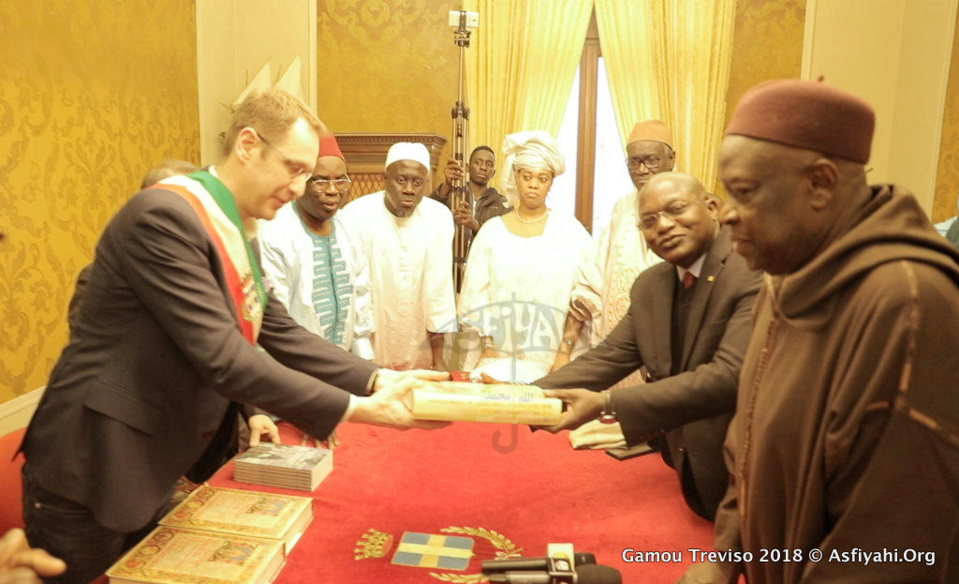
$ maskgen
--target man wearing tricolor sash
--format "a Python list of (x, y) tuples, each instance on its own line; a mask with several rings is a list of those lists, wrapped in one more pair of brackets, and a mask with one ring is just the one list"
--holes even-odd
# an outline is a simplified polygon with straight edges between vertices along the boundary
[(164, 511), (177, 478), (184, 474), (195, 481), (203, 481), (233, 452), (238, 405), (252, 405), (285, 419), (314, 437), (326, 437), (341, 420), (397, 427), (436, 427), (413, 419), (402, 399), (416, 382), (412, 376), (380, 370), (376, 364), (353, 355), (298, 326), (263, 284), (255, 238), (255, 219), (271, 219), (282, 205), (302, 195), (317, 159), (319, 136), (328, 130), (296, 98), (276, 89), (250, 96), (238, 109), (224, 141), (224, 160), (218, 165), (189, 175), (167, 179), (135, 195), (107, 225), (97, 245), (90, 278), (71, 339), (52, 372), (46, 390), (24, 438), (24, 514), (29, 542), (66, 561), (68, 569), (56, 582), (90, 582), (152, 527)]

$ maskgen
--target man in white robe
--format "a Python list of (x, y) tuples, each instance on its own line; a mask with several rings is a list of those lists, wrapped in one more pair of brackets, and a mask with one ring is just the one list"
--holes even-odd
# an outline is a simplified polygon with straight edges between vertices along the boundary
[(400, 142), (393, 145), (387, 154), (384, 190), (361, 197), (345, 206), (340, 215), (344, 225), (370, 267), (374, 322), (373, 349), (376, 361), (385, 367), (402, 370), (418, 368), (447, 369), (443, 355), (443, 334), (457, 331), (457, 325), (452, 278), (452, 245), (454, 226), (451, 212), (442, 203), (424, 197), (430, 190), (429, 152), (422, 144)]
[(297, 323), (314, 333), (365, 359), (373, 359), (371, 340), (373, 321), (369, 284), (369, 271), (365, 258), (355, 251), (350, 237), (336, 213), (347, 196), (351, 185), (345, 159), (333, 135), (327, 134), (320, 138), (320, 150), (315, 170), (308, 181), (304, 195), (282, 207), (271, 221), (259, 220), (258, 233), (262, 257), (262, 266), (276, 297), (287, 309)]
[[(646, 269), (660, 262), (661, 258), (650, 252), (638, 227), (637, 210), (638, 192), (654, 174), (670, 171), (674, 168), (675, 158), (670, 129), (662, 121), (653, 119), (637, 123), (628, 139), (626, 164), (636, 190), (618, 200), (614, 206), (609, 226), (594, 238), (590, 255), (591, 260), (581, 265), (571, 297), (570, 307), (564, 330), (563, 341), (553, 366), (554, 371), (568, 362), (582, 328), (589, 322), (591, 346), (595, 346), (611, 332), (624, 316), (630, 304), (630, 290), (637, 276)], [(625, 387), (643, 382), (637, 371), (613, 387)]]

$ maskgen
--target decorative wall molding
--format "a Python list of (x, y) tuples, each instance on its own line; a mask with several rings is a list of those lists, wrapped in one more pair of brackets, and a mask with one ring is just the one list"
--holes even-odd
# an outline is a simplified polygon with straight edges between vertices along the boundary
[(4, 435), (14, 430), (25, 427), (29, 422), (38, 405), (43, 393), (45, 386), (0, 404), (0, 435)]

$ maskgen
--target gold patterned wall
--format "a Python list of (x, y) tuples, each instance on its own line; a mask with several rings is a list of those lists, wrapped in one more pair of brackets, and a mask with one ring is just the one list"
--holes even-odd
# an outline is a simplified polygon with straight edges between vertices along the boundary
[(729, 86), (727, 92), (727, 121), (742, 94), (751, 87), (765, 80), (784, 78), (798, 78), (801, 74), (804, 34), (806, 0), (738, 0), (734, 36), (734, 43)]
[[(740, 97), (751, 87), (763, 81), (782, 78), (797, 78), (801, 75), (804, 35), (806, 0), (738, 0), (737, 4), (729, 87), (726, 96), (726, 120), (728, 120)], [(726, 194), (718, 180), (713, 190), (724, 199)]]
[[(450, 0), (318, 0), (318, 49), (317, 95), (318, 114), (334, 132), (381, 132), (388, 133), (433, 132), (451, 140), (451, 110), (457, 98), (459, 50), (454, 44), (452, 30), (447, 24), (448, 11), (460, 9), (461, 2)], [(449, 152), (448, 145), (440, 159), (445, 162)]]
[(954, 34), (952, 56), (943, 117), (939, 159), (935, 193), (932, 214), (933, 221), (940, 222), (957, 214), (957, 197), (959, 197), (959, 13)]
[(53, 7), (44, 2), (17, 2), (2, 0), (0, 6), (0, 228), (6, 237), (0, 244), (0, 404), (43, 385), (67, 338), (66, 309), (78, 270), (91, 260), (96, 239), (108, 219), (136, 189), (144, 172), (164, 157), (199, 160), (195, 8), (194, 0), (126, 0), (117, 3), (94, 0), (66, 0)]

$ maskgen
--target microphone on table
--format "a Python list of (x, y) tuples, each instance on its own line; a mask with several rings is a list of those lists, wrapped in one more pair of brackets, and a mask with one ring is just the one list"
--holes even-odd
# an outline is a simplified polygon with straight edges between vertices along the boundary
[[(481, 564), (483, 574), (511, 571), (536, 570), (548, 570), (550, 557), (536, 557), (534, 558), (517, 558), (498, 560), (485, 560)], [(573, 567), (588, 564), (596, 564), (595, 556), (591, 553), (585, 552), (576, 552), (573, 556)]]
[(488, 579), (491, 584), (622, 584), (622, 578), (619, 571), (609, 566), (592, 564), (586, 564), (575, 568), (575, 572), (527, 571), (511, 571), (489, 574)]
[(568, 543), (553, 544), (547, 544), (547, 553), (546, 557), (530, 558), (519, 558), (486, 561), (482, 562), (482, 570), (492, 584), (621, 584), (621, 577), (618, 571), (608, 566), (598, 566), (594, 555), (586, 552), (574, 553), (573, 545)]

